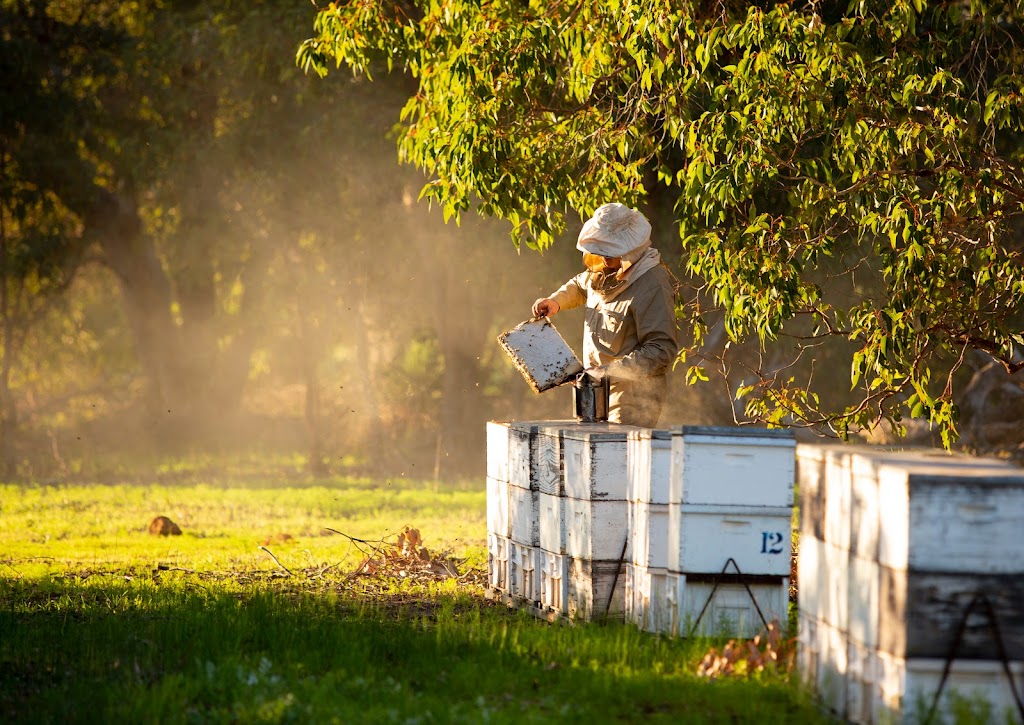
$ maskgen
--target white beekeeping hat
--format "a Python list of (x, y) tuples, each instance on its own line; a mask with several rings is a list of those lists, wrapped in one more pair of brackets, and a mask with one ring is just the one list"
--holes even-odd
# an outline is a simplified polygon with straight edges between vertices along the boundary
[(599, 207), (594, 214), (584, 225), (578, 238), (577, 248), (581, 251), (605, 257), (622, 257), (632, 251), (648, 244), (650, 240), (651, 224), (641, 212), (619, 203), (608, 203)]

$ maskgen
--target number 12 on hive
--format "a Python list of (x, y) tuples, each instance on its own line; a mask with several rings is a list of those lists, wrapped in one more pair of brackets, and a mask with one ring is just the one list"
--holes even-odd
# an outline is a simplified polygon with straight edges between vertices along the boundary
[(762, 532), (762, 544), (761, 553), (766, 554), (781, 554), (784, 550), (784, 535), (780, 532)]

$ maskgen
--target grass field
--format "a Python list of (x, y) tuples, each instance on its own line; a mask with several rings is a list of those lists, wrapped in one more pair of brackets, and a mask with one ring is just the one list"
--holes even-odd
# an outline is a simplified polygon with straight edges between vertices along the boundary
[[(404, 480), (308, 479), (279, 463), (219, 470), (179, 464), (115, 484), (0, 485), (0, 720), (7, 722), (691, 722), (812, 723), (828, 721), (792, 676), (778, 672), (710, 681), (695, 674), (711, 642), (658, 638), (621, 624), (551, 625), (485, 600), (481, 586), (486, 560), (485, 492), (481, 481), (434, 484)], [(458, 577), (428, 576), (399, 563), (373, 575), (354, 575), (371, 546), (407, 526), (418, 527), (433, 558), (455, 560)], [(181, 536), (151, 536), (146, 527), (156, 515), (167, 515), (184, 529)]]

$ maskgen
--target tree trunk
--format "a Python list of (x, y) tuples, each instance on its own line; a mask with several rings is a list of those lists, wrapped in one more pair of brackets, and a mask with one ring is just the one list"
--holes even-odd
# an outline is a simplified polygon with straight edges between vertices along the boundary
[[(179, 348), (177, 382), (183, 395), (190, 404), (190, 414), (204, 420), (211, 419), (229, 411), (222, 403), (218, 389), (220, 356), (214, 322), (217, 301), (214, 283), (214, 267), (207, 238), (198, 234), (190, 235), (186, 234), (177, 236), (178, 254), (182, 254), (170, 275), (171, 295), (177, 303), (180, 316), (180, 325), (176, 325)], [(181, 250), (186, 245), (191, 248)]]
[[(481, 373), (478, 357), (478, 329), (474, 322), (475, 300), (466, 298), (469, 290), (460, 283), (466, 272), (462, 265), (451, 263), (446, 266), (446, 277), (441, 287), (436, 305), (435, 323), (440, 350), (444, 360), (439, 435), (438, 456), (435, 465), (436, 476), (441, 479), (445, 474), (466, 473), (483, 465), (485, 436)], [(446, 258), (454, 260), (459, 256), (451, 243)]]
[[(388, 443), (383, 434), (383, 425), (381, 419), (380, 405), (377, 395), (379, 375), (377, 369), (377, 363), (371, 353), (371, 339), (367, 322), (367, 315), (370, 309), (370, 303), (366, 298), (364, 285), (360, 285), (360, 296), (352, 305), (356, 312), (353, 316), (349, 329), (353, 336), (353, 341), (356, 352), (357, 370), (361, 380), (361, 385), (358, 391), (359, 401), (366, 412), (363, 418), (367, 421), (358, 442), (373, 470), (383, 470), (378, 463), (386, 454), (385, 447)], [(357, 394), (356, 390), (350, 390), (343, 397), (351, 401)]]
[(86, 220), (91, 234), (98, 238), (105, 255), (106, 262), (119, 279), (129, 324), (135, 338), (138, 360), (149, 381), (149, 403), (154, 414), (169, 415), (177, 420), (188, 416), (190, 407), (181, 385), (181, 348), (178, 329), (171, 315), (171, 288), (166, 274), (149, 240), (144, 237), (135, 202), (99, 189), (96, 202)]
[(1023, 440), (1022, 427), (1021, 402), (1024, 398), (1024, 385), (1005, 370), (1002, 365), (983, 352), (975, 351), (970, 359), (975, 370), (970, 380), (957, 394), (957, 403), (961, 410), (962, 426), (961, 442), (983, 453), (1015, 446)]
[(4, 210), (0, 207), (0, 319), (3, 325), (3, 337), (2, 366), (0, 366), (0, 468), (5, 478), (10, 478), (14, 475), (16, 466), (12, 442), (12, 437), (16, 424), (16, 412), (10, 388), (10, 375), (15, 353), (14, 334), (14, 324), (10, 312), (8, 265), (8, 242), (6, 232), (6, 221)]
[(329, 471), (324, 462), (323, 447), (322, 412), (322, 403), (321, 388), (318, 371), (321, 350), (314, 337), (316, 333), (310, 330), (309, 322), (303, 310), (302, 301), (298, 300), (297, 307), (302, 376), (305, 388), (304, 414), (309, 444), (308, 466), (311, 474), (319, 476), (326, 475)]
[(303, 366), (305, 389), (305, 418), (309, 439), (309, 467), (311, 474), (319, 476), (325, 475), (330, 472), (324, 461), (324, 453), (322, 427), (321, 387), (317, 370), (317, 361), (310, 356)]

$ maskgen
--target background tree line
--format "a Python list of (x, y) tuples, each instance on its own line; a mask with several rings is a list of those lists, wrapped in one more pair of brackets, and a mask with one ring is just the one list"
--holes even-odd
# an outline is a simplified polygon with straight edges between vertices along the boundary
[[(443, 219), (458, 210), (446, 198), (417, 202), (427, 177), (414, 167), (396, 165), (394, 125), (420, 84), (408, 74), (386, 73), (384, 55), (373, 57), (374, 81), (342, 71), (319, 80), (295, 65), (295, 53), (320, 17), (315, 7), (289, 2), (56, 2), (0, 1), (0, 361), (0, 460), (5, 477), (96, 473), (112, 458), (166, 451), (263, 449), (300, 450), (316, 472), (349, 464), (417, 477), (479, 472), (483, 456), (483, 423), (489, 419), (569, 417), (568, 391), (535, 396), (503, 357), (493, 337), (527, 316), (530, 301), (551, 290), (580, 267), (572, 242), (580, 220), (565, 194), (555, 206), (563, 211), (543, 255), (510, 245), (508, 224), (464, 214), (458, 226)], [(690, 387), (680, 369), (666, 420), (676, 423), (725, 423), (749, 413), (734, 395), (751, 377), (720, 375), (708, 364), (709, 385)], [(989, 358), (970, 355), (960, 373), (967, 421), (1000, 420), (1014, 430), (1020, 385)], [(701, 287), (679, 238), (678, 196), (648, 163), (627, 192), (654, 220), (656, 243), (693, 291)], [(537, 193), (558, 194), (557, 177), (543, 177), (545, 156), (531, 159), (531, 145), (510, 135), (490, 166), (464, 157), (466, 172), (495, 173), (502, 190), (532, 204)], [(709, 314), (704, 349), (756, 371), (785, 369), (802, 347), (789, 339), (766, 348), (729, 337), (726, 319)], [(828, 361), (850, 353), (842, 344), (816, 355), (815, 376), (830, 404), (857, 402), (848, 371)], [(578, 350), (582, 316), (566, 312), (556, 322)], [(501, 209), (479, 193), (475, 202), (486, 215)], [(865, 259), (863, 280), (883, 274)], [(807, 355), (794, 367), (805, 374), (813, 368)], [(457, 102), (457, 86), (444, 91)]]
[[(257, 446), (303, 451), (314, 471), (349, 463), (416, 476), (477, 471), (483, 458), (483, 423), (490, 418), (568, 417), (567, 390), (536, 397), (506, 362), (494, 336), (528, 316), (530, 302), (576, 271), (578, 258), (570, 243), (546, 255), (518, 254), (499, 225), (471, 219), (456, 227), (416, 200), (424, 179), (416, 170), (397, 166), (391, 131), (410, 85), (397, 75), (375, 84), (341, 74), (323, 83), (295, 66), (295, 50), (308, 32), (316, 9), (291, 2), (46, 2), (25, 0), (0, 4), (0, 360), (0, 436), (4, 476), (94, 471), (98, 459), (150, 452)], [(581, 318), (565, 317), (563, 334), (579, 348)]]
[(513, 238), (545, 249), (565, 227), (565, 204), (585, 215), (606, 200), (664, 202), (678, 227), (688, 291), (679, 312), (689, 337), (684, 354), (690, 382), (721, 373), (748, 418), (772, 424), (824, 429), (840, 436), (881, 425), (901, 430), (908, 419), (928, 424), (948, 447), (964, 433), (976, 443), (990, 436), (980, 430), (993, 401), (1015, 407), (1022, 391), (1014, 376), (1024, 369), (1024, 251), (1020, 234), (1024, 205), (1021, 133), (1024, 129), (1024, 11), (1008, 0), (811, 0), (789, 3), (686, 0), (612, 0), (608, 2), (408, 2), (338, 2), (323, 8), (299, 54), (303, 67), (324, 76), (334, 63), (365, 74), (381, 63), (404, 70), (417, 87), (404, 109), (398, 141), (402, 155), (431, 175), (425, 193), (454, 217), (473, 208), (511, 222)]

